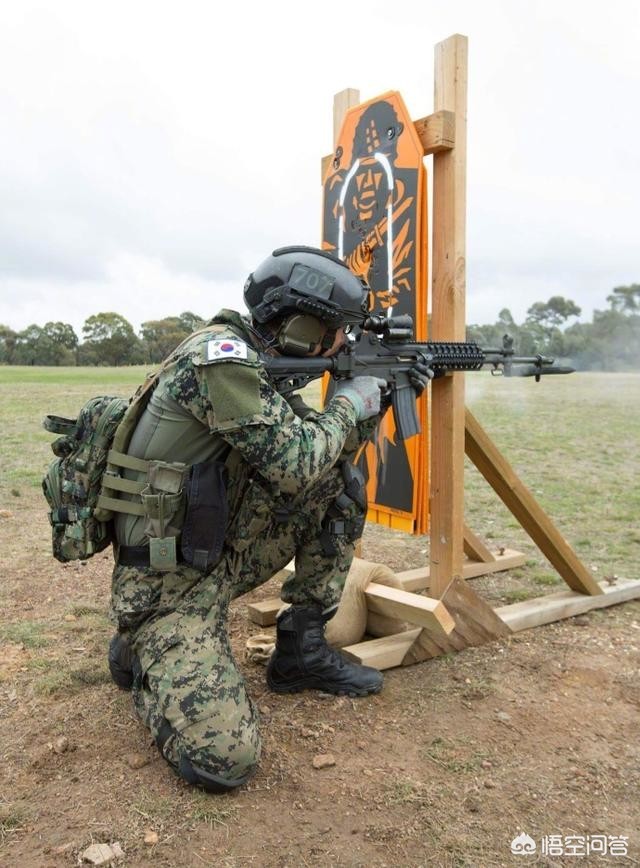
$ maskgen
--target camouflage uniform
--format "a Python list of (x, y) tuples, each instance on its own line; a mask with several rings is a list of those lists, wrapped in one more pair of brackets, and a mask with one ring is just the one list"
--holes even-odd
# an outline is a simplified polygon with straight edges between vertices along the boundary
[[(251, 771), (259, 760), (258, 717), (232, 656), (226, 629), (229, 601), (262, 584), (295, 557), (295, 572), (283, 583), (282, 599), (296, 605), (320, 604), (326, 610), (337, 605), (353, 555), (353, 543), (340, 536), (331, 537), (335, 554), (327, 555), (319, 539), (325, 513), (343, 489), (342, 473), (336, 463), (352, 456), (372, 430), (376, 421), (356, 424), (356, 412), (348, 401), (333, 398), (323, 413), (311, 412), (295, 396), (289, 403), (276, 391), (252, 347), (253, 339), (240, 315), (225, 310), (210, 322), (211, 330), (195, 335), (183, 344), (162, 375), (129, 445), (128, 453), (139, 458), (194, 464), (227, 455), (229, 514), (220, 561), (206, 574), (182, 563), (170, 572), (157, 572), (149, 567), (115, 566), (111, 601), (120, 631), (128, 634), (137, 655), (133, 692), (136, 709), (153, 734), (165, 758), (179, 770), (184, 758), (233, 783)], [(138, 547), (146, 542), (144, 517), (118, 515), (116, 522), (118, 544)], [(246, 341), (246, 358), (210, 361), (207, 350), (212, 340), (223, 338)]]

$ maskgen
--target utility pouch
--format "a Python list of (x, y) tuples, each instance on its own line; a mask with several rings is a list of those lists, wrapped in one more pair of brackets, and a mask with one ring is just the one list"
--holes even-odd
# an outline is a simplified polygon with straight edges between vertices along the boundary
[(228, 516), (228, 504), (226, 492), (227, 478), (227, 470), (223, 462), (213, 460), (192, 466), (187, 495), (187, 509), (181, 537), (181, 554), (186, 563), (203, 572), (209, 571), (218, 561), (222, 553)]
[(344, 483), (344, 490), (336, 498), (329, 508), (325, 516), (319, 538), (325, 555), (330, 557), (338, 554), (338, 549), (336, 543), (336, 537), (342, 537), (348, 542), (355, 542), (361, 537), (364, 530), (368, 505), (365, 479), (360, 469), (349, 462), (344, 461), (340, 466)]
[(174, 570), (177, 565), (176, 537), (164, 537), (162, 538), (151, 538), (149, 542), (149, 567), (160, 572)]
[(140, 494), (146, 520), (145, 525), (145, 533), (149, 539), (149, 564), (152, 569), (159, 571), (173, 571), (177, 566), (176, 538), (180, 533), (182, 524), (184, 500), (183, 483), (189, 467), (182, 463), (171, 464), (159, 461), (151, 461), (148, 472), (148, 484)]

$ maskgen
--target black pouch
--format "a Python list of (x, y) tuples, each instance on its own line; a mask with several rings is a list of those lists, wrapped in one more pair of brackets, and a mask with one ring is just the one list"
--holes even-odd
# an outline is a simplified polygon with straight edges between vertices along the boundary
[(227, 473), (224, 462), (210, 461), (194, 465), (191, 470), (187, 494), (187, 509), (181, 537), (181, 551), (184, 561), (195, 568), (204, 572), (216, 565), (222, 553), (228, 516), (228, 505), (226, 493)]
[(338, 550), (335, 537), (341, 536), (348, 542), (355, 542), (361, 537), (364, 530), (368, 505), (367, 501), (366, 482), (360, 469), (349, 462), (343, 462), (340, 467), (344, 483), (344, 491), (338, 495), (327, 511), (319, 538), (325, 555), (334, 556), (338, 554)]

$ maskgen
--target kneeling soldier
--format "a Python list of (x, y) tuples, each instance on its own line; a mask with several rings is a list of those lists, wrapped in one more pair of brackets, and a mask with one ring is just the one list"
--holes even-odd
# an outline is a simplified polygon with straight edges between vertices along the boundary
[(362, 696), (380, 691), (383, 677), (377, 670), (347, 661), (324, 641), (324, 625), (336, 610), (364, 521), (364, 485), (351, 461), (363, 442), (372, 435), (380, 412), (381, 382), (369, 376), (341, 382), (322, 413), (308, 409), (298, 395), (282, 397), (260, 363), (260, 352), (298, 356), (333, 355), (344, 344), (346, 331), (367, 316), (369, 288), (340, 261), (324, 251), (300, 246), (276, 250), (246, 281), (244, 295), (251, 319), (226, 309), (188, 339), (168, 359), (129, 443), (125, 475), (141, 493), (121, 494), (122, 511), (117, 512), (112, 604), (119, 628), (108, 653), (112, 675), (119, 686), (131, 689), (138, 714), (150, 729), (164, 758), (189, 782), (219, 793), (242, 785), (256, 768), (260, 751), (257, 713), (232, 656), (226, 625), (230, 601), (261, 585), (294, 558), (295, 570), (282, 586), (282, 598), (292, 606), (278, 618), (276, 648), (267, 670), (268, 687), (279, 693), (312, 688), (341, 695)]

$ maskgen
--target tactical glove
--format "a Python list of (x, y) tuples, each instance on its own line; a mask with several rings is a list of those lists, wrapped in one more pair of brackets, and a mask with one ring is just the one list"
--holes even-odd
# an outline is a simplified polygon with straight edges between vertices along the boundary
[(416, 397), (419, 397), (427, 386), (430, 380), (434, 378), (434, 373), (432, 369), (428, 368), (425, 364), (418, 362), (411, 369), (408, 374), (410, 382), (416, 394)]
[(353, 406), (356, 411), (358, 423), (379, 414), (381, 407), (381, 389), (386, 389), (387, 385), (386, 381), (372, 376), (359, 376), (352, 379), (341, 380), (335, 390), (333, 397), (342, 397), (347, 399)]

